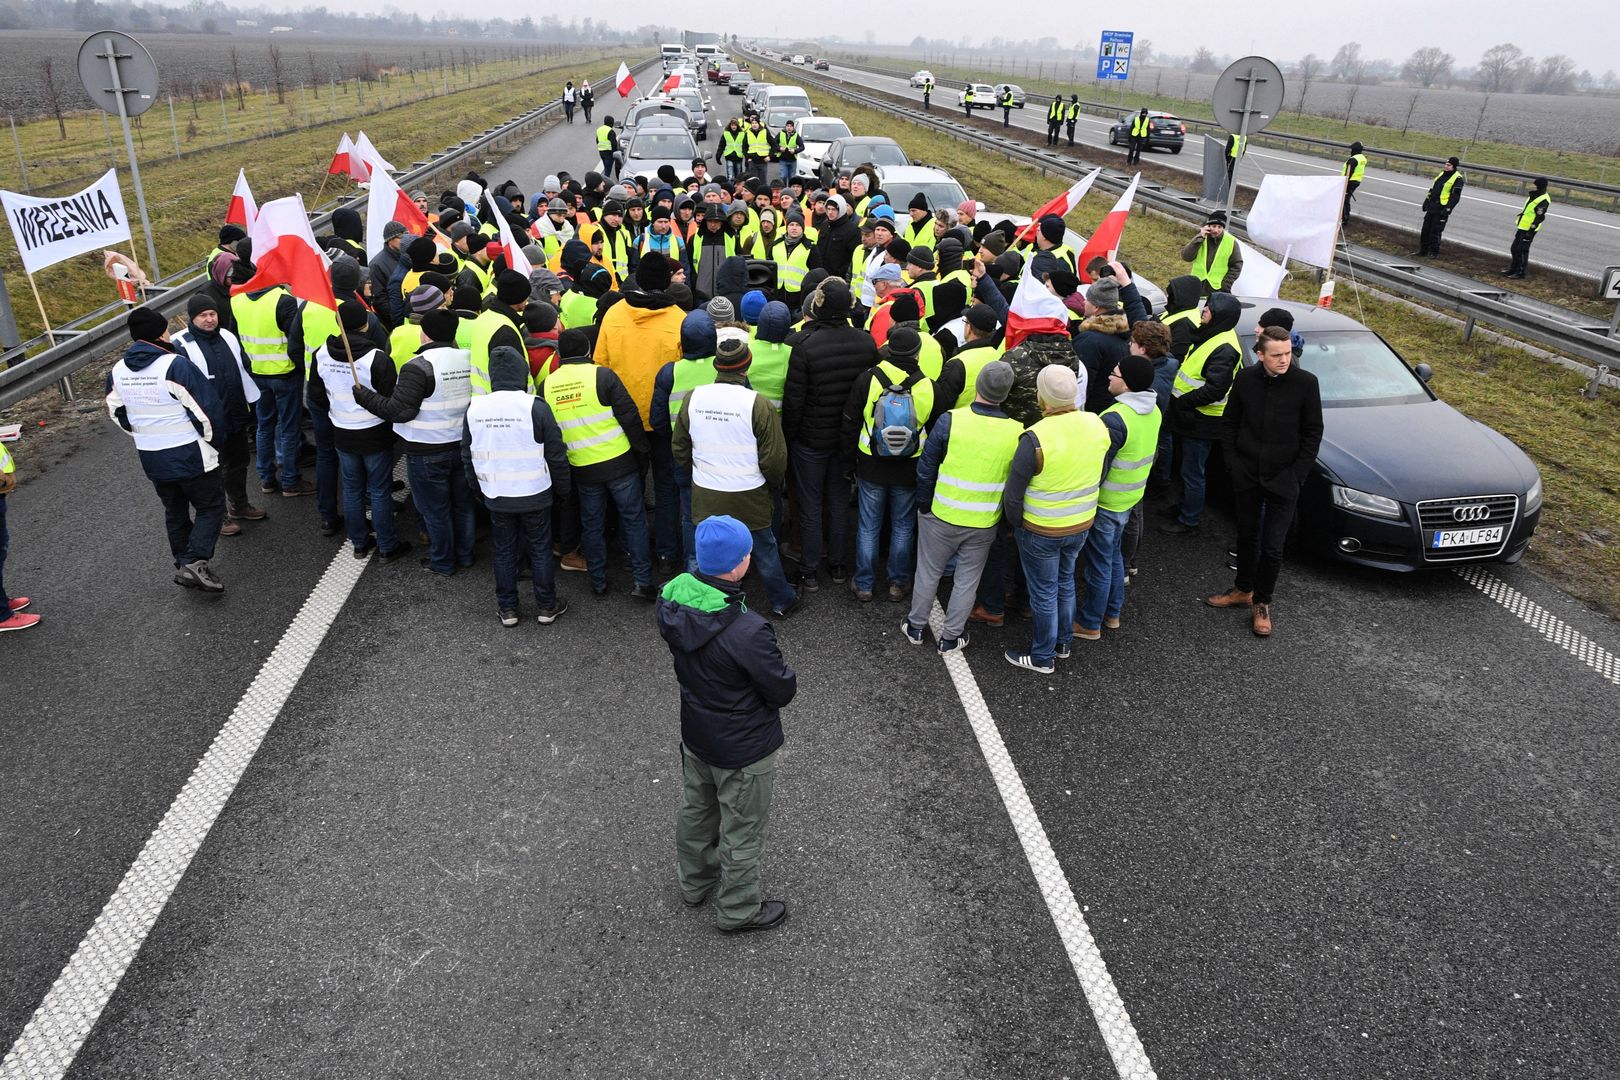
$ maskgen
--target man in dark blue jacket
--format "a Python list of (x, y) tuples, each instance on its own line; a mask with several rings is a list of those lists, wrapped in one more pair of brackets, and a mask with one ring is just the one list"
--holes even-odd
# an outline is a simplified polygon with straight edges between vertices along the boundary
[(747, 609), (740, 583), (748, 569), (755, 539), (744, 523), (723, 514), (705, 518), (696, 528), (697, 574), (681, 574), (665, 585), (657, 605), (658, 629), (670, 648), (680, 686), (684, 792), (677, 823), (678, 877), (686, 904), (696, 907), (714, 893), (717, 925), (724, 932), (767, 930), (782, 924), (788, 914), (784, 902), (760, 899), (759, 862), (769, 815), (777, 753), (784, 740), (779, 713), (796, 695), (796, 672), (784, 662), (769, 621)]
[(177, 584), (214, 593), (224, 592), (224, 585), (209, 566), (225, 516), (226, 502), (219, 455), (212, 443), (223, 436), (224, 410), (208, 379), (170, 345), (167, 319), (152, 309), (140, 307), (130, 312), (126, 322), (133, 342), (106, 378), (106, 403), (110, 416), (134, 438), (142, 466), (163, 504)]

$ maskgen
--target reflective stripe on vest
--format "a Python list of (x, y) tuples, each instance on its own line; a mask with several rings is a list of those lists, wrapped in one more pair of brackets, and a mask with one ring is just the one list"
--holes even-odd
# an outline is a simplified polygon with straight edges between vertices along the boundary
[(669, 399), (669, 412), (672, 420), (678, 415), (683, 402), (690, 392), (698, 386), (711, 384), (715, 381), (716, 375), (713, 356), (690, 359), (683, 358), (672, 362), (672, 387)]
[(596, 132), (596, 143), (598, 151), (608, 151), (613, 149), (612, 141), (613, 129), (611, 125), (604, 124), (599, 127)]
[(1155, 457), (1162, 418), (1156, 405), (1148, 415), (1139, 414), (1127, 404), (1117, 403), (1104, 410), (1102, 415), (1115, 414), (1124, 422), (1127, 434), (1125, 442), (1116, 453), (1103, 480), (1099, 497), (1099, 506), (1109, 511), (1120, 512), (1130, 510), (1142, 500)]
[(1071, 529), (1089, 523), (1096, 515), (1103, 460), (1112, 442), (1099, 415), (1077, 411), (1070, 411), (1045, 417), (1030, 428), (1042, 453), (1042, 469), (1031, 480), (1024, 499), (1023, 518), (1025, 524), (1051, 530)]
[(740, 159), (745, 156), (744, 142), (745, 132), (740, 129), (733, 131), (728, 128), (722, 132), (722, 157)]
[[(490, 355), (490, 343), (494, 335), (503, 328), (514, 328), (510, 319), (493, 310), (483, 310), (470, 323), (467, 348), (469, 352), (471, 369), (470, 382), (472, 395), (481, 395), (489, 393), (491, 389), (489, 373)], [(517, 330), (521, 341), (522, 331)]]
[(141, 370), (133, 372), (122, 359), (112, 369), (113, 384), (123, 403), (136, 447), (143, 451), (157, 451), (177, 448), (202, 441), (189, 413), (168, 388), (167, 374), (175, 357), (166, 353)]
[(604, 254), (620, 281), (629, 274), (629, 259), (630, 239), (625, 229), (603, 225), (598, 227), (603, 238)]
[(472, 396), (470, 381), (471, 367), (469, 353), (463, 349), (439, 346), (421, 351), (418, 355), (432, 367), (434, 379), (434, 389), (421, 403), (416, 417), (410, 421), (394, 423), (393, 428), (398, 437), (414, 443), (442, 445), (459, 442), (463, 424)]
[(777, 411), (781, 410), (789, 356), (792, 348), (785, 343), (760, 342), (750, 330), (751, 359), (747, 374), (749, 385), (767, 399)]
[(550, 490), (551, 478), (543, 444), (535, 441), (533, 421), (534, 396), (524, 391), (501, 390), (471, 399), (466, 415), (466, 423), (470, 436), (470, 458), (481, 492), (487, 498), (522, 498)]
[(546, 378), (543, 391), (561, 429), (571, 467), (580, 467), (610, 461), (631, 451), (629, 440), (609, 406), (600, 400), (596, 388), (598, 368), (593, 364), (576, 363), (563, 365)]
[[(872, 456), (871, 444), (875, 417), (875, 405), (888, 386), (902, 387), (911, 376), (887, 360), (882, 360), (874, 368), (879, 377), (871, 379), (862, 418), (862, 426), (857, 443), (857, 451)], [(933, 408), (934, 383), (926, 377), (920, 377), (909, 388), (920, 427), (916, 449), (912, 457), (920, 457), (927, 433), (921, 426), (926, 425)]]
[(277, 326), (276, 313), (280, 298), (290, 294), (284, 287), (276, 286), (254, 300), (244, 293), (231, 297), (231, 307), (241, 344), (253, 374), (270, 376), (290, 374), (296, 370), (288, 354), (289, 341), (286, 333)]
[(1209, 261), (1209, 244), (1207, 239), (1201, 243), (1193, 262), (1192, 275), (1207, 283), (1212, 289), (1219, 290), (1229, 269), (1231, 256), (1236, 247), (1236, 241), (1230, 234), (1223, 231), (1222, 237), (1217, 243), (1212, 266)]
[[(1191, 350), (1178, 369), (1172, 388), (1172, 397), (1179, 397), (1190, 391), (1204, 386), (1203, 369), (1208, 357), (1223, 345), (1231, 346), (1241, 358), (1242, 346), (1235, 330), (1228, 330), (1219, 334)], [(1211, 416), (1222, 416), (1227, 398), (1223, 395), (1219, 401), (1196, 407), (1198, 412)]]
[(713, 383), (693, 389), (687, 410), (688, 430), (691, 441), (693, 487), (712, 491), (731, 492), (752, 491), (767, 483), (759, 467), (757, 438), (753, 426), (754, 403), (759, 396), (752, 388), (729, 383)]
[(330, 420), (335, 427), (347, 430), (363, 430), (382, 425), (384, 420), (358, 405), (354, 396), (354, 375), (358, 374), (360, 385), (374, 390), (371, 372), (371, 359), (377, 351), (374, 347), (363, 352), (355, 349), (354, 372), (350, 371), (347, 354), (338, 359), (332, 355), (327, 345), (323, 344), (315, 352), (315, 368), (325, 387), (329, 403)]
[[(777, 285), (780, 290), (788, 292), (799, 292), (808, 271), (808, 265), (811, 249), (808, 243), (801, 242), (789, 252), (786, 243), (775, 250), (774, 257), (777, 268)], [(853, 282), (851, 288), (859, 288)]]
[(1351, 182), (1359, 182), (1363, 179), (1367, 163), (1366, 154), (1352, 154), (1349, 159), (1341, 168), (1341, 175), (1346, 175)]
[(1550, 196), (1544, 193), (1530, 198), (1526, 203), (1518, 219), (1517, 226), (1518, 230), (1530, 230), (1536, 226), (1536, 218), (1535, 211), (1538, 205), (1550, 204)]
[(966, 527), (987, 528), (1001, 520), (1001, 497), (1023, 427), (1019, 422), (1007, 417), (986, 416), (976, 413), (968, 406), (952, 410), (945, 456), (940, 463), (931, 509), (933, 515), (951, 524)]

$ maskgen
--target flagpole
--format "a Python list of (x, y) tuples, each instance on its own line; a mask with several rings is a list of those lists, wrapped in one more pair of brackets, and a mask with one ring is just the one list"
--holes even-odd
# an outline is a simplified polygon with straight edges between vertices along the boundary
[[(57, 344), (50, 321), (45, 309), (33, 274), (25, 272), (45, 329), (45, 334), (51, 347)], [(71, 401), (77, 398), (70, 378), (64, 376), (58, 385), (64, 401)]]
[(323, 179), (319, 187), (314, 201), (318, 207), (320, 204), (320, 200), (327, 182), (332, 174), (329, 172), (323, 176)]

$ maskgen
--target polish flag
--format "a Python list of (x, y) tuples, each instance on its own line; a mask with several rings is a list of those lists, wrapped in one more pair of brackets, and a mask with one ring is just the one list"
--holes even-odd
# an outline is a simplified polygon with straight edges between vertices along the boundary
[(328, 175), (347, 175), (357, 182), (365, 182), (369, 180), (370, 172), (356, 146), (345, 131), (328, 168)]
[(1068, 310), (1061, 299), (1053, 293), (1032, 273), (1025, 272), (1022, 276), (1010, 304), (1006, 322), (1005, 347), (1009, 351), (1031, 334), (1067, 334), (1068, 322)]
[(413, 237), (427, 235), (430, 223), (416, 205), (387, 173), (380, 168), (373, 174), (367, 202), (366, 247), (369, 258), (375, 258), (385, 245), (383, 233), (385, 226), (391, 221), (399, 221)]
[(668, 77), (661, 87), (662, 91), (666, 93), (671, 92), (679, 88), (681, 81), (681, 77), (678, 73)]
[(260, 209), (250, 235), (256, 272), (250, 280), (231, 289), (232, 296), (284, 284), (295, 297), (335, 310), (337, 303), (329, 277), (330, 262), (313, 235), (301, 195), (297, 194), (268, 202)]
[(504, 201), (485, 188), (485, 202), (490, 208), (492, 218), (498, 230), (497, 241), (505, 258), (507, 267), (527, 277), (533, 269), (514, 236), (505, 214), (510, 207), (501, 205)]
[(1073, 211), (1090, 188), (1100, 173), (1100, 168), (1095, 170), (1043, 206), (1033, 215), (1029, 223), (1021, 229), (1017, 235), (1018, 240), (1032, 243), (1037, 233), (1040, 220), (1047, 215), (1065, 217)]
[(622, 60), (615, 77), (616, 88), (621, 97), (629, 97), (635, 89), (635, 82), (626, 64)]
[(1140, 176), (1139, 172), (1133, 178), (1111, 211), (1106, 215), (1080, 253), (1078, 259), (1078, 273), (1082, 283), (1089, 283), (1091, 279), (1086, 272), (1087, 265), (1095, 257), (1100, 255), (1110, 259), (1115, 258), (1131, 207)]
[(370, 171), (383, 170), (391, 173), (396, 168), (384, 158), (371, 142), (368, 137), (363, 131), (359, 131), (353, 147)]
[(245, 171), (239, 169), (239, 174), (225, 217), (225, 223), (241, 226), (246, 231), (251, 231), (258, 212), (256, 202), (245, 177)]

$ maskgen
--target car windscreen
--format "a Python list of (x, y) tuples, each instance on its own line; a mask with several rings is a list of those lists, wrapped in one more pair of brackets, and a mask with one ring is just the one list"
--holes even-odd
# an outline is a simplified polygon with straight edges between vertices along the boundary
[(800, 108), (807, 111), (811, 108), (808, 96), (800, 92), (786, 92), (774, 90), (767, 95), (767, 102), (772, 107), (789, 107)]
[[(1382, 339), (1370, 331), (1345, 330), (1322, 332), (1301, 332), (1305, 347), (1298, 361), (1301, 367), (1317, 376), (1323, 407), (1347, 407), (1420, 403), (1431, 400), (1423, 386)], [(1255, 364), (1252, 335), (1244, 335), (1245, 364)]]
[(919, 191), (927, 199), (929, 208), (956, 207), (966, 200), (966, 194), (960, 186), (952, 182), (909, 183), (903, 182), (883, 182), (882, 190), (892, 207), (906, 208)]
[(851, 133), (844, 121), (827, 119), (820, 120), (808, 119), (798, 124), (800, 135), (805, 142), (831, 142), (837, 139), (850, 137)]
[(841, 154), (842, 163), (848, 166), (852, 166), (864, 163), (879, 165), (908, 166), (910, 162), (898, 145), (891, 142), (874, 143), (868, 142), (847, 142), (842, 145)]
[(672, 95), (695, 116), (700, 115), (704, 110), (701, 96), (695, 92), (681, 92)]
[(688, 133), (660, 132), (639, 132), (633, 136), (630, 148), (630, 156), (641, 159), (690, 159), (696, 155), (696, 147)]

